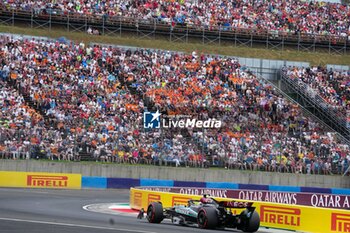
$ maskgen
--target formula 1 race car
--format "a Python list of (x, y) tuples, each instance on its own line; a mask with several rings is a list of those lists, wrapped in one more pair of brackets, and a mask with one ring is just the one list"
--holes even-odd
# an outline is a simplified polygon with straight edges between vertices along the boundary
[[(188, 201), (188, 205), (178, 205), (168, 208), (163, 208), (162, 203), (158, 202), (153, 202), (149, 204), (147, 211), (147, 220), (151, 223), (159, 223), (163, 221), (163, 219), (171, 219), (172, 223), (186, 226), (197, 226), (204, 229), (226, 228), (236, 228), (245, 232), (255, 232), (259, 229), (260, 223), (259, 214), (255, 211), (255, 207), (252, 206), (252, 202), (221, 201), (218, 201), (213, 198), (205, 198), (208, 200), (203, 203), (202, 198), (200, 201), (192, 200)], [(243, 212), (237, 215), (232, 213), (231, 208), (246, 208)]]

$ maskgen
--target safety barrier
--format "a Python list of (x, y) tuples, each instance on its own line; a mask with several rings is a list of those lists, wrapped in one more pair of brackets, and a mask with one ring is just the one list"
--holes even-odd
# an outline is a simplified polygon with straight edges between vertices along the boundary
[(67, 189), (81, 189), (81, 181), (82, 179), (81, 174), (75, 174), (53, 173), (31, 172), (20, 172), (0, 171), (0, 187), (8, 187), (31, 188), (44, 188)]
[[(329, 209), (303, 206), (294, 206), (288, 205), (255, 201), (253, 207), (254, 205), (260, 216), (261, 226), (289, 230), (318, 233), (331, 232), (350, 232), (350, 214), (348, 210)], [(165, 192), (160, 192), (137, 188), (130, 188), (130, 207), (138, 210), (142, 208), (146, 210), (149, 203), (156, 201), (162, 202), (164, 208), (178, 204), (187, 205), (187, 201), (190, 199), (198, 199), (202, 196)], [(240, 210), (233, 209), (234, 213), (238, 214)], [(220, 200), (231, 200), (226, 198), (217, 198)]]
[(42, 188), (72, 189), (89, 188), (113, 189), (122, 188), (142, 187), (149, 190), (170, 192), (182, 194), (187, 194), (200, 195), (204, 193), (209, 193), (213, 196), (258, 201), (270, 202), (293, 205), (301, 205), (319, 207), (343, 209), (350, 209), (350, 189), (329, 189), (304, 187), (282, 186), (264, 185), (240, 184), (224, 182), (197, 182), (168, 180), (148, 179), (118, 178), (94, 177), (87, 177), (80, 174), (51, 173), (33, 172), (20, 172), (0, 171), (0, 187)]
[(214, 197), (229, 198), (247, 200), (276, 203), (280, 204), (297, 205), (309, 206), (326, 208), (345, 209), (350, 209), (350, 195), (337, 195), (333, 194), (313, 193), (289, 192), (281, 192), (261, 190), (253, 190), (231, 189), (216, 189), (206, 188), (184, 187), (141, 187), (140, 188), (152, 191), (165, 192), (193, 195), (199, 195), (208, 194)]
[(285, 186), (263, 185), (256, 185), (240, 184), (224, 182), (198, 182), (178, 181), (168, 180), (146, 179), (116, 178), (92, 177), (82, 177), (82, 188), (126, 188), (139, 187), (149, 190), (185, 194), (200, 195), (204, 193), (208, 193), (216, 197), (240, 199), (294, 205), (312, 206), (317, 207), (343, 209), (350, 209), (350, 189), (326, 189), (318, 188)]
[(346, 195), (350, 195), (350, 189), (328, 188), (308, 187), (286, 186), (267, 185), (249, 184), (242, 184), (226, 182), (197, 182), (187, 181), (165, 180), (143, 178), (139, 179), (127, 178), (118, 178), (96, 177), (90, 177), (84, 176), (82, 180), (82, 188), (125, 188), (149, 186), (166, 187), (185, 187), (206, 188), (227, 189), (250, 190), (261, 190), (278, 192), (307, 193), (321, 193), (325, 194)]

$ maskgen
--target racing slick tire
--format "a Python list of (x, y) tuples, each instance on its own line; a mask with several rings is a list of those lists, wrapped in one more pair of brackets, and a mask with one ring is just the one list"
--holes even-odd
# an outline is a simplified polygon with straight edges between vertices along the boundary
[[(258, 213), (256, 212), (258, 211), (253, 211), (250, 217), (251, 218), (248, 218), (244, 221), (242, 226), (239, 228), (244, 232), (254, 232), (258, 231), (258, 230), (260, 226), (260, 218)], [(247, 211), (246, 209), (243, 213), (243, 215), (247, 215)]]
[(147, 209), (147, 218), (150, 223), (161, 223), (164, 218), (163, 211), (163, 207), (161, 203), (157, 202), (153, 202), (151, 203), (150, 203)]
[(217, 211), (215, 208), (209, 207), (204, 207), (199, 210), (197, 218), (198, 227), (204, 229), (215, 229), (218, 225), (218, 220)]

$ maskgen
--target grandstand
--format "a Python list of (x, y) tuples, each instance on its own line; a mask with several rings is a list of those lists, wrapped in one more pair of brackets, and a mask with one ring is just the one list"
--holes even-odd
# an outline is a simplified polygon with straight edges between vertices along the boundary
[[(349, 169), (348, 98), (349, 71), (328, 70), (321, 67), (285, 67), (281, 72), (285, 85), (295, 84), (293, 91), (304, 91), (303, 98), (313, 99), (314, 107), (326, 117), (314, 116), (271, 83), (250, 70), (236, 58), (198, 53), (186, 54), (181, 52), (80, 43), (63, 40), (2, 35), (0, 39), (0, 56), (1, 100), (2, 111), (0, 133), (1, 159), (22, 159), (39, 158), (55, 160), (89, 160), (118, 163), (144, 164), (201, 167), (215, 166), (233, 169), (312, 174), (343, 174)], [(235, 42), (267, 43), (267, 47), (290, 42), (299, 49), (311, 48), (324, 48), (344, 54), (348, 52), (350, 31), (349, 18), (350, 10), (348, 6), (335, 3), (303, 2), (256, 1), (254, 6), (247, 1), (198, 1), (184, 1), (180, 2), (174, 1), (108, 1), (101, 5), (86, 1), (81, 5), (68, 1), (58, 1), (53, 5), (51, 1), (31, 2), (14, 1), (1, 3), (1, 19), (11, 24), (30, 19), (31, 26), (47, 24), (51, 27), (58, 24), (86, 31), (88, 26), (94, 27), (104, 34), (119, 26), (135, 31), (142, 37), (151, 35), (149, 30), (154, 27), (166, 34), (173, 33), (180, 41), (184, 34), (195, 37), (200, 31), (203, 40), (213, 40), (217, 34), (228, 40), (235, 34)], [(166, 115), (185, 115), (204, 120), (211, 118), (221, 119), (224, 123), (220, 129), (174, 129), (146, 130), (143, 126), (143, 112), (157, 110)], [(229, 12), (225, 19), (223, 11)]]
[(62, 27), (71, 32), (80, 31), (86, 32), (91, 28), (96, 34), (109, 35), (118, 35), (134, 33), (141, 38), (167, 38), (171, 41), (184, 42), (195, 39), (205, 43), (231, 43), (237, 46), (245, 46), (252, 47), (256, 45), (263, 46), (267, 48), (284, 50), (289, 48), (293, 48), (299, 51), (326, 51), (337, 54), (346, 54), (349, 49), (349, 6), (331, 2), (297, 1), (249, 1), (245, 0), (233, 1), (209, 1), (205, 0), (197, 1), (188, 0), (178, 1), (141, 1), (137, 0), (119, 1), (114, 0), (105, 2), (85, 1), (81, 2), (57, 0), (54, 5), (49, 1), (4, 1), (0, 3), (0, 22), (11, 26), (29, 24), (31, 28), (43, 28)]
[(330, 125), (340, 133), (347, 138), (349, 138), (348, 109), (348, 95), (347, 90), (348, 86), (349, 70), (336, 70), (319, 67), (290, 67), (284, 69), (281, 76), (286, 85), (294, 89), (296, 93), (301, 96), (302, 101), (309, 102), (305, 104), (311, 107), (322, 117), (325, 122)]

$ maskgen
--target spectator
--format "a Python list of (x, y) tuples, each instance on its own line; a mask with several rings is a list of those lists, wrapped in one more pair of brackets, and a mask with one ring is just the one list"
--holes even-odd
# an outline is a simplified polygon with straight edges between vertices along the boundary
[(268, 1), (258, 0), (251, 4), (251, 1), (245, 0), (226, 1), (220, 0), (213, 1), (209, 0), (191, 1), (192, 0), (176, 1), (158, 1), (150, 0), (146, 1), (134, 0), (121, 1), (117, 0), (103, 1), (96, 2), (92, 0), (67, 2), (63, 0), (57, 0), (54, 5), (49, 0), (39, 1), (31, 1), (4, 1), (0, 3), (0, 7), (7, 9), (13, 9), (27, 11), (33, 11), (36, 16), (51, 14), (61, 15), (70, 14), (103, 19), (108, 22), (114, 18), (124, 17), (124, 22), (131, 19), (139, 22), (152, 24), (156, 22), (171, 25), (171, 28), (187, 26), (201, 29), (203, 28), (211, 30), (220, 29), (225, 31), (229, 30), (254, 32), (259, 33), (268, 31), (272, 38), (287, 34), (292, 35), (300, 35), (325, 36), (332, 35), (346, 38), (350, 37), (349, 23), (349, 6), (338, 3), (310, 1), (282, 1), (274, 0)]
[[(83, 43), (77, 44), (66, 44), (54, 41), (17, 39), (2, 37), (0, 48), (1, 54), (0, 70), (8, 72), (10, 78), (6, 77), (0, 93), (2, 112), (0, 129), (5, 135), (0, 141), (4, 157), (10, 158), (17, 144), (8, 139), (21, 138), (19, 148), (24, 146), (24, 141), (29, 142), (34, 156), (42, 155), (50, 159), (71, 160), (76, 158), (76, 148), (83, 143), (89, 145), (96, 161), (112, 162), (115, 154), (119, 163), (137, 163), (156, 164), (162, 162), (176, 166), (206, 167), (208, 158), (211, 164), (248, 170), (265, 170), (277, 172), (314, 173), (330, 174), (336, 166), (332, 161), (332, 151), (337, 151), (343, 160), (349, 153), (348, 146), (340, 142), (335, 133), (327, 131), (310, 118), (303, 115), (301, 109), (284, 98), (269, 85), (252, 74), (234, 58), (214, 56), (194, 53), (190, 54), (143, 49), (135, 50), (115, 48), (97, 45), (87, 46)], [(142, 118), (144, 109), (160, 109), (168, 115), (187, 115), (199, 119), (217, 118), (224, 122), (221, 128), (202, 131), (195, 128), (182, 131), (178, 129), (162, 129), (148, 132), (142, 129)], [(23, 96), (27, 96), (39, 110), (36, 111), (26, 105)], [(46, 124), (44, 118), (50, 119), (50, 124)], [(348, 165), (344, 161), (342, 170)]]
[(332, 69), (328, 70), (322, 67), (312, 67), (308, 68), (300, 67), (289, 67), (284, 70), (285, 73), (285, 77), (295, 82), (299, 85), (303, 87), (306, 85), (308, 93), (313, 93), (309, 96), (322, 108), (326, 108), (332, 113), (339, 119), (344, 122), (348, 122), (348, 117), (347, 117), (350, 112), (350, 71), (337, 71)]

